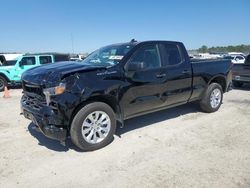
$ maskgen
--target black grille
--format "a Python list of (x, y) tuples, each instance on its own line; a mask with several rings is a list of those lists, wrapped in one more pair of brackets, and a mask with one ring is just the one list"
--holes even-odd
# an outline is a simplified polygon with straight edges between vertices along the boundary
[(22, 86), (23, 84), (23, 90), (30, 93), (33, 93), (43, 96), (43, 90), (41, 86), (28, 83), (24, 81), (23, 80)]
[(22, 99), (22, 103), (23, 103), (27, 106), (28, 106), (33, 109), (33, 110), (38, 111), (45, 106), (46, 106), (46, 102), (45, 99), (39, 98), (33, 96), (27, 95), (23, 95)]

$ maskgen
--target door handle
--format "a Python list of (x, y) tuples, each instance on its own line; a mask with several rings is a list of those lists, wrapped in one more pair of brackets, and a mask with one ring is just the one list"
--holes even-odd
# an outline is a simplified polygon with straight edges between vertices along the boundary
[(161, 78), (166, 77), (166, 74), (164, 73), (162, 74), (157, 74), (156, 76), (157, 78)]
[(191, 72), (187, 70), (183, 70), (182, 73), (183, 74), (189, 74)]

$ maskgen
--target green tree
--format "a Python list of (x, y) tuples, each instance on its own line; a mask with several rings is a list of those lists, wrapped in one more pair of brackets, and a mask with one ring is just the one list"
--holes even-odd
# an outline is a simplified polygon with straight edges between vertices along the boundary
[(198, 49), (198, 52), (203, 53), (207, 53), (208, 51), (208, 47), (205, 45), (202, 46), (202, 47)]
[(239, 45), (233, 46), (232, 45), (226, 46), (217, 46), (215, 47), (213, 46), (209, 48), (205, 45), (204, 45), (200, 48), (197, 50), (199, 53), (208, 53), (206, 52), (213, 53), (219, 53), (236, 52), (241, 52), (247, 54), (249, 54), (250, 52), (250, 45), (245, 45), (241, 44), (243, 45)]

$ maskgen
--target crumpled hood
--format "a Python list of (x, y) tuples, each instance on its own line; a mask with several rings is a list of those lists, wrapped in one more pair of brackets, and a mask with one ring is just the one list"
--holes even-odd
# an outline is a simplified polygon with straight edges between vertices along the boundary
[(91, 66), (80, 62), (68, 61), (64, 61), (66, 62), (51, 63), (53, 64), (44, 65), (37, 67), (32, 68), (26, 71), (22, 74), (22, 80), (23, 80), (30, 83), (41, 85), (45, 85), (60, 82), (61, 80), (65, 75), (81, 71), (87, 71), (94, 70), (102, 68), (103, 69), (104, 67)]

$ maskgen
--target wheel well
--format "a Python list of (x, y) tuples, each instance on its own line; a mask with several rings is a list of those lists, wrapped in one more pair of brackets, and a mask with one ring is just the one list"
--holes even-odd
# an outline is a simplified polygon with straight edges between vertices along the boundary
[(78, 105), (77, 106), (74, 110), (71, 116), (70, 122), (69, 126), (71, 126), (71, 124), (73, 120), (73, 119), (79, 110), (85, 106), (90, 103), (97, 102), (102, 102), (110, 106), (113, 110), (116, 115), (120, 113), (119, 110), (117, 103), (117, 101), (114, 97), (106, 96), (95, 96), (91, 97), (87, 100), (82, 102)]
[(2, 73), (0, 73), (0, 77), (4, 77), (2, 78), (6, 79), (7, 82), (9, 82), (11, 81), (7, 78), (9, 77), (5, 77), (7, 76)]
[(221, 84), (221, 86), (223, 90), (223, 92), (226, 92), (226, 79), (224, 77), (220, 76), (218, 77), (216, 77), (211, 80), (209, 84), (212, 83), (218, 83), (220, 86)]
[(111, 107), (115, 113), (118, 111), (117, 101), (114, 97), (108, 96), (93, 96), (95, 97), (90, 97), (88, 100), (88, 101), (93, 102), (101, 102), (105, 103)]

